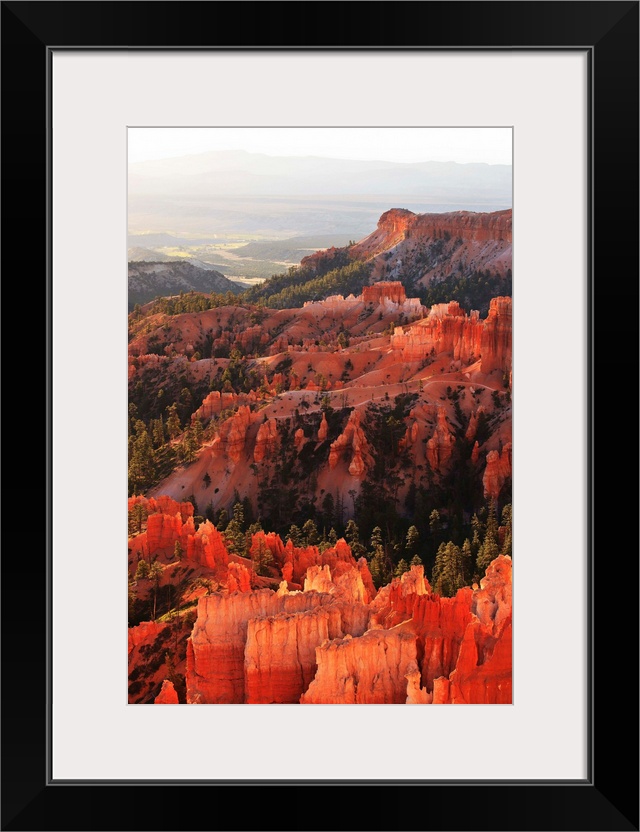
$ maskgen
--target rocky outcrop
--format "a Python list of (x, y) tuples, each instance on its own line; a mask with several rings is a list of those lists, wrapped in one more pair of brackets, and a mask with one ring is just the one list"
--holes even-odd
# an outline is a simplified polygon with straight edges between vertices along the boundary
[(173, 552), (175, 541), (180, 539), (183, 527), (183, 522), (179, 513), (172, 515), (157, 513), (149, 515), (147, 522), (146, 541), (148, 549), (148, 553), (152, 556), (161, 553), (166, 554)]
[(228, 392), (212, 391), (203, 399), (201, 406), (194, 412), (194, 418), (198, 418), (202, 420), (208, 421), (224, 411), (235, 410), (239, 405), (257, 401), (257, 397), (255, 392), (251, 391), (247, 394), (238, 394), (234, 392)]
[(326, 415), (323, 411), (321, 422), (318, 431), (318, 441), (322, 442), (326, 440), (328, 435), (328, 423), (326, 419)]
[(510, 442), (505, 444), (501, 452), (494, 450), (488, 452), (486, 460), (486, 466), (483, 477), (483, 485), (485, 498), (493, 498), (497, 500), (505, 483), (512, 475), (512, 446)]
[(477, 311), (472, 311), (468, 317), (456, 301), (445, 304), (439, 304), (432, 306), (427, 316), (421, 320), (409, 325), (395, 328), (391, 340), (391, 348), (397, 352), (401, 361), (422, 361), (443, 353), (449, 354), (453, 360), (468, 363), (478, 358), (480, 353), (483, 323)]
[(215, 571), (226, 571), (229, 561), (229, 555), (222, 535), (209, 520), (201, 524), (195, 533), (187, 535), (186, 542), (185, 557)]
[(426, 689), (421, 687), (421, 674), (418, 666), (415, 662), (410, 664), (406, 674), (407, 686), (407, 693), (406, 704), (431, 704), (433, 696), (426, 691)]
[(429, 465), (434, 472), (441, 472), (446, 469), (451, 458), (455, 444), (455, 435), (448, 423), (446, 415), (446, 411), (442, 408), (438, 408), (436, 426), (433, 435), (427, 440), (426, 447), (426, 457)]
[(441, 701), (453, 704), (466, 703), (495, 704), (507, 704), (512, 702), (512, 603), (511, 558), (500, 555), (490, 564), (478, 590), (474, 594), (472, 606), (475, 615), (474, 620), (467, 626), (455, 669), (450, 675), (448, 688), (443, 686), (440, 696)]
[[(285, 546), (278, 534), (271, 532), (267, 533), (260, 531), (252, 535), (252, 540), (250, 548), (250, 556), (253, 561), (257, 562), (261, 560), (261, 554), (266, 551), (270, 553), (272, 561), (281, 571), (285, 561)], [(282, 574), (286, 581), (290, 579)]]
[(443, 353), (449, 354), (453, 360), (469, 364), (481, 358), (481, 369), (485, 374), (497, 369), (507, 372), (511, 371), (512, 349), (511, 331), (512, 325), (512, 306), (510, 297), (498, 297), (491, 300), (488, 318), (482, 320), (476, 310), (466, 315), (457, 302), (433, 305), (426, 318), (409, 325), (395, 328), (391, 340), (391, 348), (397, 352), (401, 361), (422, 361)]
[(317, 669), (315, 655), (316, 647), (327, 639), (337, 637), (343, 633), (341, 611), (335, 603), (309, 612), (289, 614), (284, 613), (270, 617), (249, 619), (247, 627), (247, 634), (244, 656), (245, 702), (250, 703), (297, 703), (313, 679)]
[(428, 595), (432, 592), (430, 586), (424, 575), (424, 567), (420, 565), (415, 565), (398, 578), (394, 578), (391, 583), (380, 590), (371, 607), (372, 615), (371, 620), (373, 625), (388, 629), (411, 618), (416, 601), (422, 596)]
[[(190, 510), (179, 510), (173, 515), (161, 513), (149, 514), (146, 520), (146, 531), (129, 539), (130, 559), (130, 566), (134, 571), (139, 557), (158, 558), (165, 562), (173, 562), (176, 543), (180, 545), (182, 559), (193, 561), (203, 567), (216, 573), (217, 579), (227, 583), (229, 556), (223, 537), (209, 520), (200, 524), (196, 531), (193, 516), (193, 507), (190, 502), (181, 506), (189, 506)], [(245, 578), (236, 569), (231, 578), (232, 589), (236, 586), (247, 586)], [(154, 502), (160, 507), (172, 508), (179, 504), (170, 505), (164, 497), (156, 501), (148, 500), (148, 506)]]
[(227, 567), (228, 571), (226, 581), (228, 592), (249, 592), (251, 589), (251, 573), (245, 565), (234, 562), (229, 562)]
[(359, 604), (368, 605), (374, 596), (375, 591), (372, 593), (367, 580), (369, 573), (366, 561), (363, 557), (357, 566), (350, 566), (345, 570), (336, 567), (336, 577), (332, 577), (331, 568), (328, 564), (309, 566), (304, 581), (304, 592), (313, 591), (333, 594), (339, 599), (352, 604)]
[(315, 593), (290, 593), (278, 595), (270, 590), (265, 589), (246, 593), (234, 593), (226, 595), (216, 593), (199, 598), (197, 619), (187, 646), (187, 669), (186, 678), (188, 703), (241, 703), (245, 701), (245, 683), (244, 656), (249, 621), (253, 619), (263, 619), (284, 613), (289, 615), (318, 608), (330, 602), (331, 596)]
[(172, 681), (168, 680), (164, 680), (160, 691), (154, 700), (154, 704), (179, 704), (178, 695)]
[(297, 702), (315, 674), (316, 666), (315, 648), (328, 638), (338, 638), (350, 633), (359, 636), (365, 631), (368, 621), (368, 608), (346, 595), (339, 583), (333, 593), (305, 592), (288, 592), (285, 585), (276, 593), (268, 590), (223, 595), (217, 593), (199, 598), (197, 619), (187, 647), (187, 701), (191, 703)]
[(128, 511), (130, 512), (137, 506), (142, 506), (145, 516), (156, 513), (173, 516), (179, 514), (183, 522), (194, 515), (194, 508), (191, 502), (179, 502), (166, 495), (161, 495), (157, 497), (146, 497), (139, 495), (128, 498)]
[(350, 249), (352, 256), (357, 259), (368, 259), (389, 250), (405, 239), (431, 239), (458, 238), (468, 242), (499, 242), (512, 243), (512, 211), (508, 210), (486, 213), (463, 211), (429, 214), (416, 214), (406, 209), (392, 209), (381, 215), (375, 231)]
[(268, 543), (276, 561), (280, 566), (283, 579), (301, 586), (310, 567), (317, 566), (321, 567), (328, 566), (335, 581), (354, 567), (358, 568), (369, 599), (373, 598), (375, 594), (371, 577), (366, 560), (360, 559), (357, 564), (352, 554), (351, 549), (344, 539), (339, 539), (334, 546), (321, 551), (315, 546), (295, 547), (290, 540), (283, 548), (279, 536), (276, 541)]
[(484, 408), (481, 404), (477, 409), (478, 410), (473, 411), (470, 417), (468, 425), (465, 434), (465, 438), (470, 442), (474, 441), (476, 436), (478, 424), (478, 419), (481, 413), (485, 412)]
[(397, 281), (380, 281), (372, 285), (363, 287), (362, 292), (362, 301), (366, 304), (372, 304), (377, 305), (381, 304), (385, 301), (389, 301), (396, 304), (402, 304), (407, 300), (405, 289), (401, 282)]
[(463, 588), (451, 599), (432, 594), (421, 566), (414, 567), (381, 591), (372, 603), (359, 566), (337, 567), (337, 577), (326, 563), (308, 567), (304, 580), (305, 591), (290, 591), (283, 580), (277, 593), (269, 590), (212, 594), (199, 598), (197, 619), (187, 646), (187, 702), (192, 703), (396, 703), (509, 702), (511, 697), (511, 559), (502, 555), (490, 565), (479, 589)]
[(163, 631), (167, 626), (165, 623), (156, 621), (146, 621), (128, 629), (128, 652), (130, 656), (136, 648), (138, 648), (144, 644), (148, 644), (155, 641), (159, 633)]
[[(166, 667), (162, 661), (163, 649), (168, 634), (169, 623), (157, 621), (146, 621), (128, 629), (128, 666), (129, 682), (128, 699), (129, 703), (136, 703), (144, 701), (153, 701), (153, 695), (150, 690), (155, 691), (166, 671)], [(152, 659), (157, 662), (159, 657), (160, 664), (152, 664)]]
[(254, 450), (254, 462), (260, 464), (266, 459), (272, 459), (276, 454), (280, 445), (277, 423), (275, 419), (269, 419), (260, 425), (257, 435)]
[(306, 437), (302, 428), (298, 428), (295, 432), (294, 437), (294, 446), (297, 453), (299, 453), (306, 441)]
[(331, 445), (329, 457), (329, 467), (332, 471), (341, 460), (348, 464), (348, 470), (350, 475), (357, 479), (363, 479), (373, 463), (373, 459), (371, 455), (368, 442), (361, 424), (361, 411), (353, 409), (343, 432)]
[(414, 617), (409, 624), (418, 636), (418, 656), (423, 658), (407, 674), (407, 703), (460, 704), (509, 704), (512, 700), (512, 604), (511, 559), (501, 555), (490, 564), (478, 590), (462, 589), (452, 599), (433, 597), (420, 600), (414, 611)]
[(512, 353), (512, 301), (510, 297), (496, 297), (491, 299), (488, 317), (484, 323), (482, 332), (480, 352), (482, 357), (481, 366), (482, 372), (487, 373), (497, 369), (507, 372), (511, 371)]
[(233, 416), (228, 419), (220, 426), (219, 431), (211, 446), (211, 452), (214, 459), (222, 457), (234, 464), (238, 463), (242, 457), (244, 452), (247, 432), (251, 423), (251, 411), (248, 405), (241, 405)]
[(316, 649), (317, 672), (306, 693), (302, 695), (300, 701), (304, 704), (371, 704), (402, 703), (406, 702), (406, 675), (416, 660), (416, 638), (411, 632), (399, 630), (376, 630), (368, 630), (361, 638), (346, 637), (325, 642)]
[(424, 596), (417, 601), (413, 609), (412, 628), (418, 637), (422, 684), (428, 691), (432, 691), (434, 681), (437, 677), (449, 675), (456, 666), (460, 649), (467, 627), (472, 617), (471, 605), (473, 590), (467, 587), (462, 589), (452, 598), (441, 597), (437, 595)]

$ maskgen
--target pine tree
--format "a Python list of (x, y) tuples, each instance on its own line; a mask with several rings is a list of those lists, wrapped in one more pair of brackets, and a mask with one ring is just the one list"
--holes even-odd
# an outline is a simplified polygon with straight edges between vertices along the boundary
[(498, 525), (495, 502), (492, 497), (488, 506), (488, 511), (483, 544), (476, 558), (476, 565), (481, 574), (485, 573), (489, 565), (500, 553), (498, 542)]
[(382, 537), (382, 531), (380, 527), (376, 525), (372, 531), (370, 541), (372, 552), (374, 552), (378, 548), (382, 548), (383, 544)]
[(411, 525), (408, 529), (405, 546), (407, 553), (415, 552), (419, 538), (419, 534), (418, 530), (415, 525)]
[(148, 513), (146, 507), (141, 503), (136, 503), (132, 509), (128, 513), (128, 530), (130, 536), (136, 533), (141, 533), (144, 521), (147, 519)]
[(374, 584), (378, 588), (384, 585), (388, 579), (386, 559), (383, 547), (379, 546), (374, 550), (370, 565), (370, 570)]
[(136, 436), (131, 445), (131, 454), (128, 471), (129, 487), (129, 494), (142, 493), (148, 489), (154, 480), (155, 470), (153, 446), (145, 425), (139, 420), (136, 424)]
[(429, 517), (429, 526), (431, 534), (434, 535), (440, 531), (441, 525), (440, 515), (437, 509), (433, 509)]
[(329, 543), (332, 547), (336, 545), (337, 541), (337, 534), (334, 528), (332, 527), (329, 532), (328, 537), (328, 541)]
[(423, 562), (420, 557), (416, 554), (415, 554), (412, 559), (411, 558), (410, 565), (411, 567), (416, 566), (422, 566)]
[(481, 546), (481, 542), (479, 532), (474, 529), (471, 544), (472, 553), (477, 556), (480, 550)]
[(324, 498), (322, 504), (323, 516), (323, 520), (325, 528), (330, 528), (333, 526), (335, 515), (335, 507), (333, 495), (331, 493), (327, 493)]
[(502, 548), (502, 554), (512, 557), (512, 507), (510, 503), (504, 506), (502, 513), (502, 523), (505, 527), (505, 531), (504, 540)]
[(479, 518), (477, 513), (474, 513), (471, 520), (471, 524), (474, 538), (477, 536), (481, 542), (484, 534), (484, 526), (482, 522)]
[(306, 543), (306, 545), (313, 546), (317, 545), (319, 541), (318, 530), (314, 521), (310, 519), (303, 524), (302, 531), (303, 538)]
[(178, 412), (183, 421), (188, 420), (194, 408), (193, 405), (193, 398), (190, 390), (186, 387), (181, 390), (177, 405)]
[(287, 537), (287, 540), (291, 540), (295, 548), (302, 546), (302, 533), (300, 529), (297, 525), (293, 524), (290, 527)]
[(180, 541), (176, 540), (174, 547), (174, 558), (177, 560), (181, 560), (183, 551), (182, 552), (182, 547)]
[(164, 425), (161, 417), (153, 421), (153, 427), (152, 431), (153, 441), (155, 448), (158, 449), (164, 445), (165, 441)]
[(229, 552), (242, 556), (245, 556), (245, 535), (238, 521), (233, 518), (228, 524), (224, 532), (225, 543)]
[(394, 576), (399, 577), (406, 572), (409, 571), (409, 565), (403, 557), (398, 563), (394, 571)]
[(502, 554), (506, 556), (512, 557), (512, 531), (510, 526), (508, 526), (505, 532), (505, 534), (502, 549)]
[(228, 513), (225, 508), (222, 508), (218, 515), (217, 522), (214, 524), (219, 531), (223, 531), (228, 526), (229, 518)]
[(167, 408), (168, 417), (166, 427), (170, 438), (175, 439), (180, 434), (182, 429), (180, 420), (177, 413), (177, 407), (175, 403)]
[(259, 532), (263, 531), (261, 524), (259, 522), (255, 522), (249, 525), (245, 534), (245, 551), (250, 552), (253, 542), (253, 536)]
[(362, 557), (366, 557), (366, 549), (360, 541), (358, 526), (353, 519), (350, 519), (345, 529), (345, 537), (351, 549), (353, 557), (357, 560)]
[(149, 576), (149, 565), (144, 558), (138, 562), (136, 571), (134, 577), (136, 581), (143, 579), (147, 579)]
[(198, 449), (202, 443), (203, 429), (202, 423), (199, 418), (193, 418), (191, 426), (192, 433), (193, 439)]
[(460, 548), (451, 541), (440, 545), (437, 552), (436, 559), (432, 575), (432, 582), (435, 592), (443, 596), (452, 597), (465, 583), (462, 555)]
[(244, 531), (245, 525), (244, 506), (240, 501), (236, 501), (233, 507), (233, 519), (238, 525), (241, 531)]
[(197, 455), (198, 446), (194, 436), (193, 431), (190, 426), (185, 433), (180, 448), (180, 455), (182, 460), (187, 464), (193, 463)]
[(351, 547), (355, 542), (359, 542), (359, 531), (358, 527), (356, 523), (352, 518), (347, 523), (345, 530), (345, 538)]
[(467, 537), (463, 543), (461, 551), (463, 572), (465, 577), (465, 583), (469, 583), (471, 576), (471, 572), (473, 559), (472, 554), (472, 546), (470, 541)]
[(488, 513), (485, 531), (485, 538), (490, 537), (497, 542), (498, 538), (498, 523), (496, 509), (496, 504), (493, 496), (490, 500), (488, 507)]
[(135, 610), (135, 605), (137, 598), (135, 585), (134, 578), (133, 580), (129, 574), (128, 579), (128, 616), (129, 626), (132, 626), (132, 622)]
[(499, 556), (499, 551), (498, 545), (494, 539), (490, 537), (487, 537), (477, 557), (477, 567), (480, 573), (484, 574), (492, 561)]
[(160, 564), (156, 561), (154, 561), (149, 568), (148, 578), (153, 582), (153, 607), (152, 620), (156, 620), (157, 600), (157, 595), (159, 583), (163, 573), (163, 570)]
[(269, 574), (269, 568), (273, 561), (273, 557), (269, 548), (264, 542), (264, 541), (261, 537), (258, 541), (257, 545), (252, 551), (251, 557), (253, 566), (257, 575), (264, 576)]
[(439, 545), (437, 550), (436, 557), (431, 577), (431, 582), (433, 590), (440, 595), (444, 594), (442, 590), (442, 577), (444, 570), (445, 548), (444, 542)]

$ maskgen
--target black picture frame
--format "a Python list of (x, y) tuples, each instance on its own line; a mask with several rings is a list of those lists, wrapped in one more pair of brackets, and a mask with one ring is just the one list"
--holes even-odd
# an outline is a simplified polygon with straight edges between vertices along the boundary
[[(233, 829), (638, 830), (638, 609), (637, 530), (629, 519), (638, 515), (620, 478), (634, 449), (635, 421), (629, 418), (637, 381), (638, 257), (638, 2), (577, 2), (270, 2), (2, 2), (3, 210), (3, 277), (12, 316), (28, 305), (45, 341), (34, 358), (42, 385), (26, 384), (18, 347), (4, 389), (23, 392), (5, 410), (12, 438), (29, 424), (28, 412), (47, 390), (46, 413), (40, 406), (29, 430), (41, 466), (36, 501), (15, 514), (12, 500), (3, 563), (2, 830), (164, 830), (220, 828), (223, 807), (237, 820)], [(589, 771), (586, 781), (483, 781), (480, 761), (478, 781), (393, 782), (393, 760), (380, 760), (380, 781), (317, 781), (263, 781), (225, 783), (144, 781), (61, 783), (49, 780), (50, 637), (49, 610), (51, 493), (50, 188), (48, 157), (50, 130), (50, 60), (53, 49), (169, 48), (272, 49), (581, 49), (590, 55), (589, 215), (590, 219), (589, 314), (591, 353), (588, 360), (590, 416), (589, 494), (590, 694)], [(10, 494), (33, 493), (33, 483), (11, 477)], [(562, 233), (558, 206), (550, 206), (550, 233)], [(542, 666), (540, 685), (553, 685), (562, 697), (562, 680), (545, 678)], [(313, 752), (308, 741), (297, 746), (294, 731), (289, 739), (302, 756)], [(24, 292), (25, 252), (34, 292)], [(565, 590), (546, 585), (560, 603)], [(353, 749), (356, 778), (358, 750)]]

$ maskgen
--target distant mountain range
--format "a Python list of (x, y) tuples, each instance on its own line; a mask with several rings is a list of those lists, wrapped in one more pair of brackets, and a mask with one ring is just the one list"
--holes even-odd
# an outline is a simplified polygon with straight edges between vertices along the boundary
[(461, 210), (494, 211), (511, 207), (512, 169), (510, 165), (465, 164), (448, 162), (399, 163), (307, 157), (280, 157), (237, 151), (216, 151), (195, 155), (136, 163), (129, 167), (129, 225), (131, 233), (156, 232), (207, 236), (251, 234), (277, 238), (314, 234), (347, 233), (357, 239), (366, 234), (390, 204), (401, 205), (417, 213)]
[(200, 268), (188, 262), (152, 262), (143, 261), (139, 262), (129, 262), (128, 271), (128, 297), (129, 311), (137, 304), (144, 304), (159, 296), (168, 296), (190, 291), (240, 294), (246, 286), (229, 280), (222, 274), (212, 269)]

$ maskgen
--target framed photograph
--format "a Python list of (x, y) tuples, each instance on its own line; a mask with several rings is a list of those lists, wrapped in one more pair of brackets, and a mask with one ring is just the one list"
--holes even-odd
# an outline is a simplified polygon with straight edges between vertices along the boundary
[[(47, 403), (32, 436), (46, 436), (44, 488), (22, 487), (38, 498), (29, 517), (11, 517), (12, 528), (43, 529), (39, 544), (5, 554), (3, 829), (208, 829), (220, 807), (238, 805), (225, 828), (638, 830), (637, 708), (637, 557), (630, 549), (624, 463), (628, 456), (629, 330), (637, 347), (638, 3), (101, 3), (3, 3), (5, 276), (28, 274), (37, 289), (16, 293), (12, 311), (46, 300), (43, 347), (38, 358)], [(124, 535), (128, 534), (129, 592), (124, 592)], [(619, 762), (619, 744), (630, 744), (632, 764)]]

